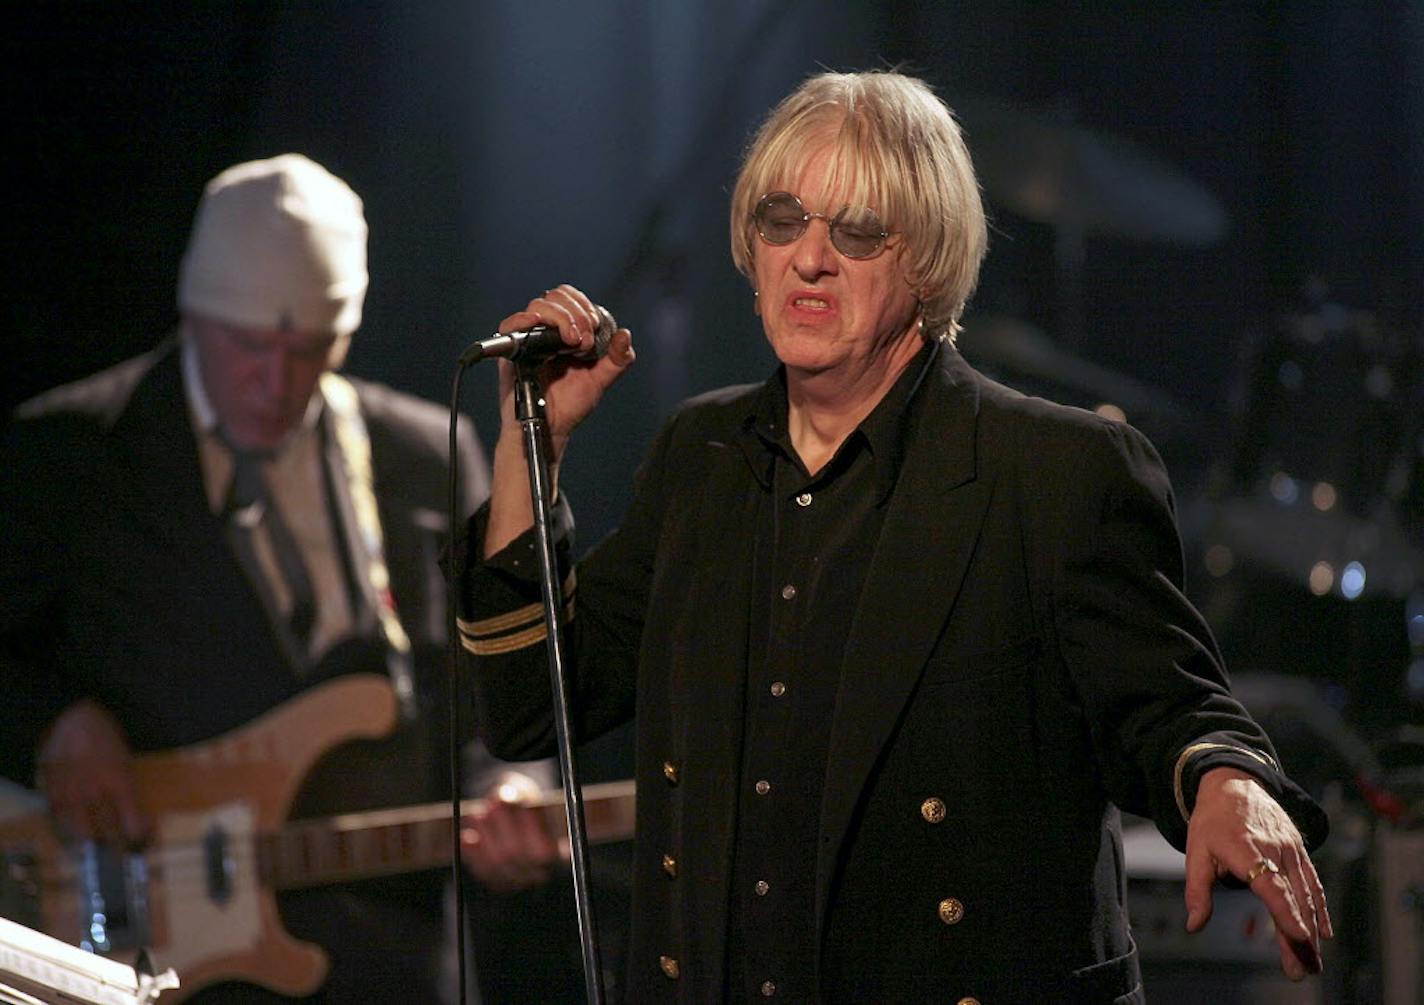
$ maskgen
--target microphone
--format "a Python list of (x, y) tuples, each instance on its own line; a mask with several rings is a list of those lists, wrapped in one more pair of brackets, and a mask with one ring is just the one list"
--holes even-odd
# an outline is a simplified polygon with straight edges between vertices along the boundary
[(528, 329), (496, 334), (472, 343), (459, 357), (459, 365), (463, 367), (488, 357), (501, 357), (525, 363), (538, 362), (553, 356), (565, 355), (584, 360), (595, 360), (605, 355), (617, 323), (609, 311), (600, 305), (594, 305), (598, 321), (593, 336), (593, 346), (586, 351), (564, 343), (557, 328), (549, 325), (537, 325)]

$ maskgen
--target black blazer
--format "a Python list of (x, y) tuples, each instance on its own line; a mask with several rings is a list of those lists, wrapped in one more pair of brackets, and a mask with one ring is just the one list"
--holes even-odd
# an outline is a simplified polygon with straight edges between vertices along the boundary
[[(1230, 695), (1208, 627), (1182, 595), (1182, 559), (1166, 474), (1150, 444), (1131, 427), (1013, 392), (980, 376), (950, 347), (942, 347), (914, 404), (915, 422), (849, 636), (833, 720), (816, 858), (820, 955), (814, 965), (826, 1001), (1139, 1001), (1137, 956), (1128, 931), (1117, 806), (1150, 817), (1179, 848), (1186, 838), (1172, 777), (1180, 751), (1208, 739), (1273, 757), (1268, 739)], [(579, 564), (570, 649), (584, 731), (594, 734), (636, 713), (639, 804), (629, 989), (631, 1001), (721, 1001), (743, 714), (752, 536), (759, 487), (743, 448), (755, 389), (733, 388), (694, 400), (663, 428), (640, 474), (634, 501), (623, 525)], [(468, 646), (488, 652), (477, 673), (494, 750), (502, 756), (527, 756), (549, 750), (551, 731), (539, 640), (518, 646), (519, 618), (490, 619), (537, 597), (512, 561), (528, 544), (520, 542), (470, 573)], [(1227, 752), (1226, 760), (1253, 769), (1293, 812), (1314, 842), (1323, 838), (1324, 818), (1301, 792), (1254, 756)], [(678, 860), (675, 879), (661, 867), (664, 853)]]

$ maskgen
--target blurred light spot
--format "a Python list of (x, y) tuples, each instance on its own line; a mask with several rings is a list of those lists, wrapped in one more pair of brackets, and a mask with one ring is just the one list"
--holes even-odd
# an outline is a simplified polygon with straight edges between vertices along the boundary
[(1351, 600), (1358, 598), (1362, 593), (1366, 580), (1366, 573), (1364, 567), (1358, 562), (1351, 561), (1343, 570), (1340, 579), (1340, 589), (1344, 597)]
[(1270, 478), (1269, 487), (1270, 493), (1278, 502), (1288, 505), (1293, 504), (1298, 499), (1298, 488), (1294, 479), (1284, 472), (1277, 471)]
[(1126, 422), (1126, 415), (1122, 408), (1114, 404), (1108, 403), (1100, 403), (1094, 410), (1096, 414), (1113, 421), (1122, 422)]
[(1337, 493), (1332, 484), (1324, 481), (1315, 483), (1311, 495), (1313, 504), (1318, 511), (1327, 512), (1333, 508), (1337, 501)]
[(1319, 561), (1311, 568), (1308, 578), (1308, 584), (1312, 593), (1318, 596), (1323, 596), (1329, 593), (1334, 583), (1334, 570), (1331, 564), (1324, 561)]
[(1278, 369), (1278, 380), (1281, 385), (1289, 390), (1295, 391), (1300, 389), (1303, 383), (1303, 372), (1299, 364), (1293, 360), (1285, 360)]
[(1424, 614), (1415, 613), (1408, 619), (1407, 628), (1407, 633), (1411, 646), (1424, 646)]
[(1234, 555), (1231, 549), (1225, 545), (1219, 543), (1210, 546), (1204, 554), (1204, 563), (1209, 574), (1215, 577), (1222, 577), (1229, 573), (1234, 565)]

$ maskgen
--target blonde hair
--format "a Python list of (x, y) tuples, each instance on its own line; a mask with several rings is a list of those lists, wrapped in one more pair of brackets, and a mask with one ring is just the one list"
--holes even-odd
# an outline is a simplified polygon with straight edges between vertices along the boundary
[(806, 159), (827, 144), (831, 147), (830, 186), (852, 203), (876, 208), (887, 230), (904, 235), (907, 272), (921, 302), (922, 333), (954, 341), (964, 307), (975, 286), (988, 241), (979, 189), (967, 149), (951, 111), (923, 81), (891, 71), (821, 74), (809, 78), (774, 109), (749, 146), (734, 188), (730, 211), (731, 252), (735, 266), (748, 278), (752, 278), (757, 238), (751, 215), (761, 196), (786, 186)]

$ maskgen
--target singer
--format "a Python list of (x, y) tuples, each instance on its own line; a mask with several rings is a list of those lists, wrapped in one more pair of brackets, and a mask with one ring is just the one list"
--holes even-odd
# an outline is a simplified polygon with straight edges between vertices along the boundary
[[(1322, 889), (1307, 853), (1327, 832), (1325, 814), (1280, 771), (1270, 740), (1229, 693), (1215, 641), (1182, 592), (1182, 559), (1167, 476), (1150, 442), (1128, 425), (1016, 393), (975, 373), (953, 345), (987, 242), (974, 170), (952, 114), (922, 81), (892, 72), (813, 76), (774, 110), (748, 150), (731, 198), (731, 251), (781, 365), (763, 384), (718, 390), (689, 402), (662, 428), (639, 473), (634, 500), (619, 529), (567, 572), (567, 639), (579, 727), (586, 738), (637, 717), (638, 832), (628, 998), (633, 1001), (959, 1002), (1140, 1002), (1145, 1000), (1125, 915), (1118, 807), (1149, 817), (1187, 857), (1186, 925), (1206, 923), (1214, 880), (1230, 874), (1264, 900), (1278, 928), (1282, 968), (1295, 979), (1320, 969), (1320, 940), (1332, 935)], [(507, 377), (492, 499), (472, 520), (461, 632), (478, 680), (485, 731), (502, 757), (547, 755), (552, 733), (525, 475)], [(626, 330), (597, 361), (553, 360), (545, 375), (553, 454), (634, 358)], [(595, 309), (578, 289), (561, 285), (504, 320), (501, 331), (553, 324), (569, 346), (589, 343)], [(567, 499), (558, 497), (562, 561), (573, 552)]]

